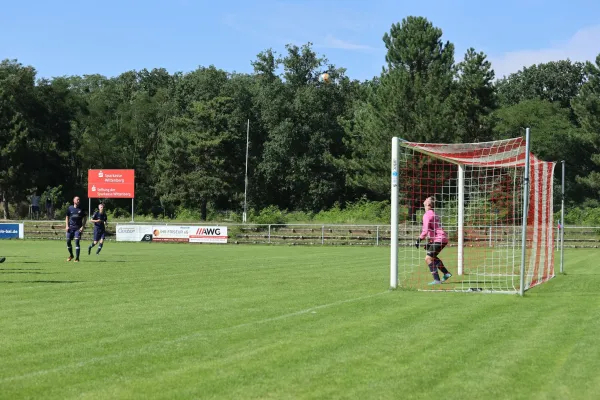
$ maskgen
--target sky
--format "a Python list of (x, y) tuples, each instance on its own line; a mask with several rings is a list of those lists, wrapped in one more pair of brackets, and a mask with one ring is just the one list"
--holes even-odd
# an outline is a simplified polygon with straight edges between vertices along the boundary
[(507, 0), (490, 2), (483, 0), (431, 0), (427, 1), (381, 0), (334, 0), (324, 1), (302, 0), (229, 0), (222, 2), (198, 0), (105, 0), (101, 1), (49, 0), (14, 1), (4, 0), (0, 10), (0, 59), (17, 59), (20, 63), (35, 67), (40, 78), (69, 75), (100, 74), (111, 77), (130, 70), (165, 68), (170, 72), (189, 72), (199, 67), (212, 65), (230, 72), (253, 72), (251, 63), (259, 52), (270, 48), (280, 54), (285, 53), (285, 45), (313, 43), (313, 49), (335, 66), (346, 68), (349, 78), (365, 80), (380, 74), (385, 61), (385, 48), (382, 38), (392, 25), (409, 16), (424, 16), (443, 31), (443, 40), (453, 42), (456, 49), (455, 60), (460, 61), (470, 46), (487, 55), (498, 78), (533, 64), (569, 58), (573, 61), (593, 61), (600, 52), (600, 0)]

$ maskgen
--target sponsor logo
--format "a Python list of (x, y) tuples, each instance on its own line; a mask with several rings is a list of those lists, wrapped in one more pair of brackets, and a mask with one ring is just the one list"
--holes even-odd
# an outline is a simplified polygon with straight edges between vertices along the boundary
[(200, 236), (220, 236), (221, 234), (221, 229), (219, 228), (207, 228), (202, 227), (198, 228), (195, 234), (195, 235)]
[(20, 225), (18, 224), (2, 224), (4, 223), (0, 224), (0, 239), (8, 239), (19, 238), (22, 234), (22, 229)]
[(133, 227), (127, 228), (119, 227), (118, 229), (118, 233), (135, 233), (136, 231), (137, 230)]
[(153, 232), (155, 236), (164, 235), (162, 236), (169, 235), (187, 235), (189, 231), (188, 229), (154, 229), (154, 231)]

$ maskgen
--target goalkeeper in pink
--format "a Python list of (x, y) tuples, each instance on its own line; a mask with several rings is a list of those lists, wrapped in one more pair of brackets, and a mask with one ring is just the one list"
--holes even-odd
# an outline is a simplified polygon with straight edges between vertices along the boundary
[[(429, 285), (440, 284), (448, 279), (452, 276), (445, 267), (441, 259), (437, 258), (439, 254), (448, 242), (448, 234), (443, 230), (439, 216), (434, 212), (434, 197), (428, 197), (424, 202), (425, 213), (423, 216), (423, 222), (422, 231), (415, 244), (418, 250), (421, 241), (427, 237), (430, 239), (425, 246), (427, 253), (425, 261), (434, 279)], [(442, 272), (444, 277), (440, 280), (438, 270)]]

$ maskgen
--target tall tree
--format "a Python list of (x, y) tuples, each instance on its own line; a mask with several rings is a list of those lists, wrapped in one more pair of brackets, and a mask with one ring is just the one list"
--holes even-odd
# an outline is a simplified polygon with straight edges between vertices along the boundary
[[(343, 193), (344, 175), (337, 162), (344, 152), (343, 138), (344, 132), (337, 118), (347, 111), (347, 94), (351, 86), (344, 74), (344, 70), (338, 69), (316, 54), (309, 43), (301, 47), (288, 44), (286, 57), (274, 59), (272, 52), (261, 53), (255, 65), (259, 78), (259, 89), (257, 101), (262, 109), (261, 120), (267, 132), (262, 157), (257, 169), (266, 198), (282, 208), (316, 211), (340, 200)], [(334, 83), (329, 84), (319, 82), (319, 76), (324, 70), (328, 71)], [(276, 77), (275, 72), (280, 66), (283, 70), (282, 76)]]
[(493, 84), (494, 72), (491, 67), (491, 63), (487, 60), (485, 54), (481, 52), (478, 53), (471, 47), (465, 55), (464, 60), (457, 65), (457, 78), (455, 91), (456, 133), (455, 141), (468, 142), (483, 141), (490, 140), (493, 135), (492, 131), (493, 125), (490, 115), (497, 107), (497, 101), (495, 89)]
[(404, 18), (401, 23), (393, 24), (389, 33), (384, 34), (383, 40), (387, 49), (386, 59), (387, 67), (383, 69), (381, 76), (369, 92), (367, 107), (355, 109), (362, 121), (355, 123), (351, 133), (354, 137), (351, 148), (354, 170), (348, 171), (350, 175), (368, 185), (365, 189), (382, 197), (386, 197), (389, 189), (389, 167), (391, 138), (395, 136), (414, 141), (451, 142), (457, 139), (454, 130), (454, 114), (452, 93), (454, 86), (454, 46), (449, 42), (442, 42), (442, 30), (435, 27), (425, 17), (411, 17)]
[(230, 98), (216, 97), (210, 100), (195, 102), (185, 117), (176, 117), (174, 124), (175, 130), (165, 137), (156, 164), (157, 182), (155, 187), (163, 202), (173, 206), (200, 210), (202, 220), (207, 218), (207, 209), (209, 202), (214, 202), (221, 196), (228, 193), (232, 180), (227, 168), (228, 152), (236, 135), (229, 122), (233, 104)]
[(449, 42), (442, 42), (442, 30), (433, 26), (425, 17), (408, 17), (400, 23), (393, 24), (390, 32), (385, 34), (383, 38), (387, 51), (386, 58), (387, 68), (382, 75), (380, 88), (375, 103), (375, 111), (381, 115), (380, 124), (389, 137), (396, 135), (408, 140), (435, 141), (450, 141), (454, 135), (448, 130), (452, 112), (450, 98), (453, 85), (454, 45)]
[(35, 123), (37, 135), (37, 140), (29, 145), (29, 151), (36, 154), (29, 162), (33, 170), (31, 178), (35, 180), (35, 186), (41, 188), (63, 186), (71, 189), (72, 175), (71, 166), (72, 122), (83, 105), (75, 92), (70, 91), (69, 79), (59, 77), (51, 80), (41, 79), (37, 84), (35, 88), (37, 107)]
[(586, 147), (592, 152), (591, 159), (594, 164), (595, 168), (588, 173), (579, 170), (579, 165), (584, 159), (579, 158), (579, 162), (571, 166), (579, 171), (578, 181), (595, 193), (595, 199), (600, 193), (600, 54), (596, 57), (595, 64), (587, 62), (585, 68), (585, 73), (588, 81), (582, 86), (579, 95), (572, 100), (573, 109), (585, 134), (584, 139)]
[[(542, 160), (558, 162), (564, 159), (567, 164), (566, 191), (569, 199), (581, 201), (585, 196), (585, 188), (576, 182), (575, 177), (580, 174), (586, 174), (595, 167), (590, 160), (590, 148), (586, 147), (581, 139), (582, 131), (572, 124), (569, 110), (561, 107), (556, 103), (537, 99), (535, 100), (525, 100), (515, 105), (501, 108), (494, 113), (496, 139), (504, 139), (524, 135), (525, 127), (531, 127), (531, 151)], [(577, 168), (570, 167), (577, 164)], [(556, 175), (558, 181), (560, 173)]]
[(33, 154), (30, 150), (30, 146), (36, 143), (35, 112), (38, 110), (34, 88), (36, 71), (33, 67), (24, 66), (15, 60), (5, 60), (0, 63), (0, 200), (3, 204), (4, 219), (10, 218), (8, 203), (25, 199), (28, 191), (35, 185), (31, 178)]
[(567, 60), (562, 60), (534, 65), (527, 67), (500, 80), (497, 84), (498, 97), (501, 105), (514, 105), (523, 100), (539, 99), (557, 103), (562, 107), (569, 108), (573, 98), (577, 96), (581, 87), (585, 80), (584, 63)]

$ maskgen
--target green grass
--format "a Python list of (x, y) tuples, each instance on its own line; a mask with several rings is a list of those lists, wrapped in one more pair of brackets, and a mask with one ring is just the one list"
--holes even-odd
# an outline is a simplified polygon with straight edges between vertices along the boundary
[(600, 348), (598, 344), (600, 296), (600, 272), (597, 268), (598, 250), (566, 251), (566, 273), (528, 292), (525, 296), (470, 293), (438, 293), (389, 291), (389, 248), (284, 247), (125, 243), (107, 243), (99, 259), (84, 252), (81, 264), (65, 263), (67, 252), (62, 241), (2, 241), (0, 249), (7, 259), (0, 267), (0, 398), (89, 399), (146, 398), (377, 399), (461, 398), (539, 399), (596, 398), (600, 382)]

